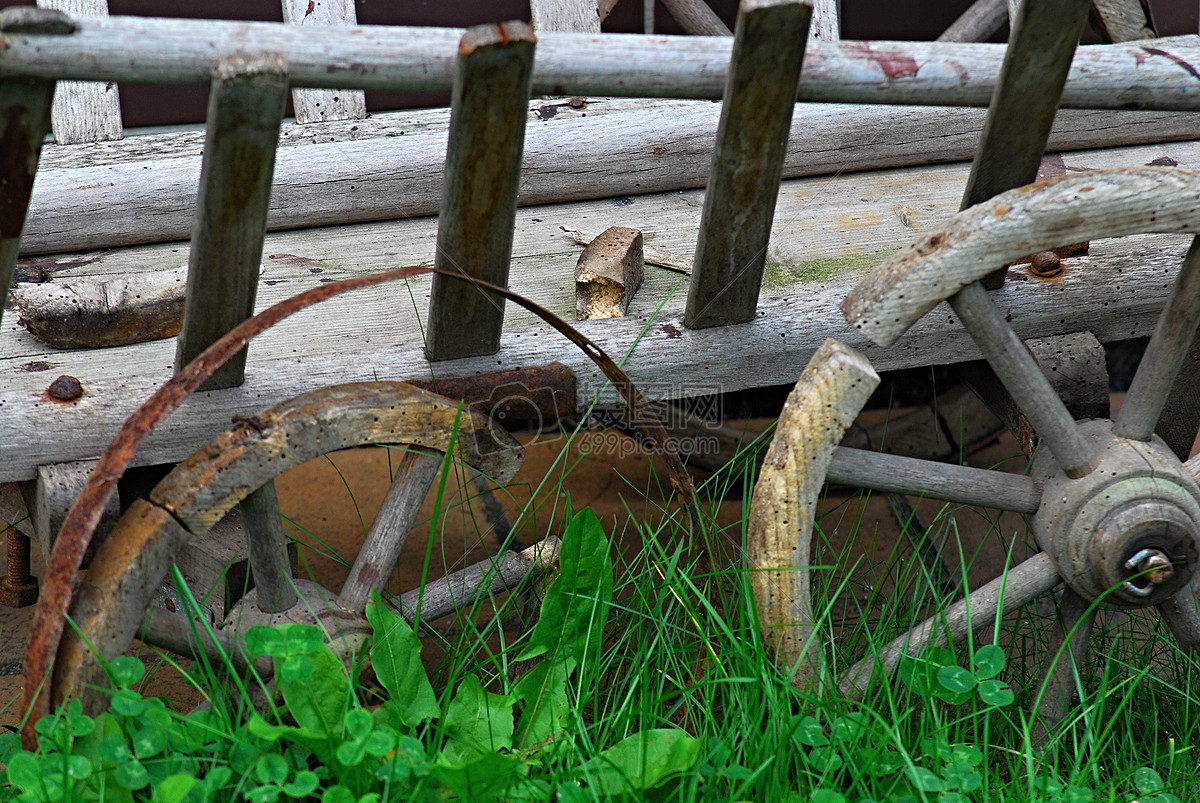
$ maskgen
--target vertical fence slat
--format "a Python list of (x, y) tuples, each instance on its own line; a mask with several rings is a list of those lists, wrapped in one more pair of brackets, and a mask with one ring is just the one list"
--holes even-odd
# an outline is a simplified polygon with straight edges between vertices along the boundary
[(4, 308), (20, 246), (39, 158), (45, 136), (49, 133), (54, 83), (49, 81), (9, 78), (0, 80), (0, 162), (0, 312)]
[(1155, 32), (1150, 25), (1145, 9), (1139, 0), (1093, 0), (1094, 10), (1093, 20), (1106, 38), (1112, 42), (1122, 42), (1155, 37)]
[[(286, 68), (278, 55), (238, 55), (219, 62), (213, 72), (197, 208), (189, 259), (184, 318), (177, 349), (176, 368), (182, 367), (229, 330), (253, 314), (277, 146), (287, 90)], [(243, 381), (246, 355), (244, 350), (219, 369), (203, 387), (208, 390), (237, 386)]]
[(684, 321), (689, 328), (705, 328), (749, 321), (755, 316), (778, 189), (812, 6), (788, 0), (744, 0), (740, 9), (713, 159), (707, 186)]
[[(434, 265), (504, 286), (508, 280), (528, 102), (536, 37), (526, 23), (510, 22), (468, 29), (461, 40), (453, 87), (448, 148)], [(503, 300), (490, 295), (462, 280), (435, 274), (432, 285), (427, 340), (428, 358), (439, 360), (490, 354), (498, 352), (504, 312)]]
[[(121, 139), (123, 133), (117, 85), (113, 83), (73, 81), (60, 81), (54, 99), (52, 120), (54, 139), (59, 144), (72, 144)], [(38, 7), (61, 11), (73, 17), (92, 16), (108, 16), (107, 0), (37, 0)]]
[[(358, 90), (297, 89), (292, 91), (292, 97), (296, 120), (300, 124), (331, 120), (362, 119), (366, 117), (365, 94)], [(353, 26), (357, 24), (356, 10), (353, 0), (282, 0), (283, 21), (297, 25), (321, 25)]]
[(812, 0), (813, 11), (809, 32), (809, 39), (831, 42), (840, 40), (840, 30), (841, 0)]

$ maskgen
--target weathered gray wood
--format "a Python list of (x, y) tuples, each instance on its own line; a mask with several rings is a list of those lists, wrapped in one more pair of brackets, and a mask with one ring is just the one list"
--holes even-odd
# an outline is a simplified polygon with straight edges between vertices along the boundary
[(991, 300), (981, 283), (973, 282), (949, 298), (949, 303), (1011, 396), (1067, 475), (1072, 478), (1085, 477), (1095, 466), (1097, 458), (1094, 450), (1076, 425), (1073, 418), (1023, 343), (1006, 321), (1005, 315)]
[(0, 242), (0, 311), (4, 308), (21, 244), (40, 154), (45, 137), (50, 129), (51, 106), (54, 89), (53, 83), (40, 80), (0, 79), (0, 120), (4, 121), (0, 134)]
[(869, 687), (873, 677), (889, 677), (904, 655), (917, 656), (928, 646), (941, 646), (964, 639), (973, 627), (992, 627), (999, 611), (1016, 609), (1055, 587), (1060, 581), (1053, 559), (1045, 553), (1038, 553), (1017, 566), (975, 590), (966, 598), (955, 603), (936, 616), (898, 637), (876, 653), (872, 651), (863, 659), (844, 672), (839, 684), (843, 692), (860, 697)]
[[(528, 25), (516, 22), (470, 28), (463, 36), (452, 98), (450, 129), (434, 266), (504, 286), (508, 283), (515, 214), (524, 142), (526, 112), (536, 39)], [(433, 361), (492, 354), (498, 350), (504, 315), (504, 301), (464, 281), (439, 275), (433, 281), (428, 314), (427, 353)]]
[[(48, 556), (52, 546), (67, 512), (74, 503), (96, 461), (84, 461), (38, 466), (36, 480), (22, 484), (21, 490), (24, 497), (34, 537), (44, 556)], [(84, 560), (88, 563), (101, 543), (114, 526), (120, 515), (118, 501), (114, 498), (106, 506), (99, 526)]]
[(278, 612), (291, 608), (298, 600), (292, 577), (292, 567), (289, 555), (290, 539), (284, 530), (274, 480), (271, 479), (242, 499), (241, 509), (248, 545), (250, 567), (258, 594), (258, 605), (266, 612)]
[(890, 257), (872, 276), (854, 289), (841, 306), (849, 323), (878, 343), (889, 344), (938, 303), (992, 271), (1026, 255), (1068, 243), (1147, 232), (1200, 233), (1200, 219), (1195, 212), (1200, 190), (1200, 171), (1158, 167), (1139, 167), (1062, 176), (1042, 183), (1037, 191), (1012, 190), (958, 214), (950, 225)]
[(443, 455), (412, 450), (405, 453), (380, 508), (337, 598), (337, 604), (348, 610), (363, 611), (372, 591), (381, 591), (391, 576), (404, 545), (441, 466)]
[(840, 0), (812, 0), (812, 19), (809, 31), (809, 37), (810, 41), (816, 40), (828, 42), (833, 42), (841, 39), (840, 32)]
[[(294, 86), (444, 92), (452, 87), (456, 49), (463, 31), (451, 29), (366, 26), (350, 29), (301, 27), (297, 32), (280, 24), (133, 18), (82, 18), (74, 36), (6, 36), (0, 75), (139, 82), (203, 84), (214, 60), (246, 51), (279, 53), (285, 60)], [(808, 50), (798, 101), (987, 106), (995, 86), (1004, 46), (996, 44), (844, 41), (815, 43)], [(727, 37), (651, 37), (549, 32), (540, 37), (532, 91), (540, 95), (720, 98), (733, 42)], [(1061, 101), (1065, 108), (1086, 108), (1190, 110), (1200, 105), (1194, 77), (1178, 64), (1200, 62), (1200, 38), (1190, 35), (1124, 44), (1080, 48)]]
[(834, 452), (826, 470), (827, 481), (880, 491), (933, 498), (964, 504), (1028, 513), (1037, 512), (1041, 499), (1041, 490), (1037, 482), (1026, 476), (912, 458), (878, 452), (838, 447)]
[[(30, 254), (186, 239), (191, 234), (204, 134), (128, 137), (120, 143), (47, 149), (43, 155), (21, 252)], [(518, 204), (526, 205), (705, 186), (721, 107), (704, 101), (590, 100), (585, 110), (559, 104), (553, 117), (528, 124)], [(345, 122), (321, 125), (333, 141), (313, 142), (307, 127), (284, 124), (267, 227), (276, 230), (437, 213), (443, 184), (448, 112), (437, 110), (374, 115), (356, 130)], [(802, 104), (795, 109), (783, 171), (787, 177), (969, 159), (977, 144), (984, 114), (980, 109), (912, 108)], [(1050, 147), (1068, 149), (1194, 138), (1196, 122), (1186, 113), (1067, 111), (1060, 113)], [(589, 180), (564, 181), (562, 143), (570, 142), (573, 169)], [(146, 175), (154, 176), (154, 193), (146, 193)], [(546, 101), (534, 101), (534, 114)], [(558, 221), (577, 229), (577, 221)]]
[(568, 31), (592, 33), (600, 33), (601, 16), (596, 0), (530, 0), (531, 26), (540, 33), (546, 31)]
[(748, 568), (764, 639), (771, 645), (780, 668), (798, 688), (816, 688), (825, 678), (825, 647), (817, 638), (810, 577), (813, 560), (811, 536), (818, 499), (838, 442), (878, 384), (880, 379), (863, 355), (830, 338), (821, 346), (804, 370), (784, 406), (754, 491), (746, 529)]
[[(1185, 379), (1180, 372), (1200, 324), (1200, 237), (1193, 243), (1176, 278), (1168, 301), (1156, 324), (1154, 332), (1125, 399), (1115, 419), (1113, 431), (1117, 437), (1148, 441), (1156, 429), (1168, 397), (1177, 381)], [(1185, 378), (1192, 383), (1195, 376)]]
[(1182, 461), (1191, 455), (1200, 427), (1200, 393), (1195, 385), (1200, 376), (1200, 339), (1193, 336), (1192, 343), (1183, 361), (1175, 382), (1168, 395), (1155, 432)]
[[(717, 385), (726, 391), (793, 381), (820, 342), (831, 334), (865, 352), (879, 370), (977, 360), (981, 355), (948, 310), (922, 320), (894, 347), (878, 347), (846, 323), (837, 305), (864, 275), (895, 249), (941, 228), (957, 209), (967, 168), (960, 164), (786, 181), (780, 191), (770, 252), (782, 265), (764, 289), (759, 319), (736, 330), (688, 330), (682, 326), (681, 276), (654, 268), (624, 318), (576, 324), (610, 354), (629, 355), (624, 367), (652, 398), (670, 397), (672, 387)], [(136, 459), (139, 464), (180, 461), (226, 428), (232, 415), (253, 416), (263, 407), (323, 385), (388, 377), (429, 379), (418, 315), (397, 310), (396, 287), (383, 287), (319, 305), (255, 340), (247, 382), (242, 388), (197, 395), (151, 437)], [(97, 352), (48, 350), (12, 322), (0, 332), (0, 402), (0, 480), (34, 478), (35, 466), (99, 455), (129, 414), (172, 372), (174, 345), (164, 340)], [(1063, 276), (1042, 282), (1015, 266), (1004, 289), (993, 294), (1023, 339), (1089, 329), (1102, 342), (1149, 336), (1191, 237), (1153, 236), (1093, 241), (1091, 256), (1063, 261)], [(615, 206), (609, 199), (520, 210), (515, 231), (512, 287), (564, 317), (574, 314), (573, 270), (579, 249), (558, 226), (577, 221), (600, 229), (612, 224), (638, 225), (664, 249), (685, 253), (693, 249), (703, 199), (699, 190), (634, 197), (629, 205)], [(433, 259), (436, 223), (430, 218), (271, 234), (268, 239), (259, 306), (279, 301), (322, 282)], [(616, 405), (616, 394), (587, 358), (525, 312), (511, 308), (500, 353), (438, 367), (438, 378), (564, 362), (578, 377), (579, 404)], [(65, 256), (38, 262), (49, 275), (110, 277), (179, 265), (186, 249), (171, 244)], [(1200, 167), (1200, 143), (1088, 151), (1063, 157), (1071, 170), (1133, 165), (1169, 158), (1185, 167)], [(72, 408), (46, 402), (43, 393), (59, 372), (79, 377), (86, 391)], [(427, 278), (409, 282), (416, 298), (429, 291)], [(695, 361), (693, 354), (724, 354), (720, 362)]]
[(1069, 69), (1090, 8), (1089, 0), (1039, 0), (1035, 2), (1022, 2), (1013, 22), (997, 88), (989, 109), (962, 203), (963, 208), (977, 204), (999, 193), (1035, 181)]
[(625, 315), (629, 305), (644, 279), (643, 237), (640, 231), (626, 227), (610, 227), (593, 240), (581, 254), (577, 263), (575, 273), (576, 314), (578, 320), (619, 317)]
[(212, 631), (217, 643), (213, 644), (208, 638), (208, 632), (197, 623), (194, 627), (185, 616), (173, 614), (161, 608), (152, 607), (137, 635), (145, 644), (199, 660), (203, 655), (215, 666), (222, 666), (224, 657), (228, 657), (236, 670), (241, 673), (246, 673), (252, 665), (260, 678), (268, 679), (274, 675), (273, 660), (270, 656), (260, 656), (257, 660), (251, 659), (243, 638), (233, 630), (217, 629)]
[(434, 620), (494, 595), (510, 591), (529, 575), (547, 572), (556, 567), (561, 543), (557, 537), (551, 536), (519, 552), (507, 551), (497, 557), (463, 569), (427, 584), (423, 589), (414, 589), (404, 593), (398, 600), (385, 600), (388, 604), (411, 623)]
[[(654, 33), (655, 29), (655, 14), (656, 0), (643, 0), (643, 33), (648, 35)], [(602, 19), (607, 16), (602, 3), (601, 14)]]
[(1034, 720), (1031, 725), (1031, 740), (1034, 745), (1044, 745), (1049, 735), (1057, 729), (1072, 708), (1086, 671), (1085, 663), (1098, 606), (1067, 585), (1058, 598), (1058, 613), (1047, 641), (1043, 655), (1044, 662), (1033, 708)]
[[(208, 126), (188, 268), (187, 296), (176, 356), (176, 369), (182, 368), (230, 329), (253, 314), (280, 126), (286, 100), (287, 80), (284, 62), (277, 56), (248, 56), (221, 61), (214, 69), (208, 109)], [(243, 382), (246, 354), (245, 349), (216, 371), (203, 387), (207, 389), (231, 387)]]
[(1008, 20), (1008, 10), (1006, 0), (977, 0), (938, 37), (937, 41), (950, 42), (979, 42), (985, 40), (1000, 29)]
[(1120, 42), (1153, 38), (1156, 34), (1150, 25), (1144, 8), (1140, 0), (1093, 0), (1094, 12), (1092, 18), (1104, 37), (1113, 42)]
[(705, 197), (684, 323), (694, 329), (739, 323), (754, 319), (794, 105), (789, 102), (792, 89), (799, 77), (812, 6), (788, 0), (743, 0), (739, 11), (734, 47)]
[[(113, 82), (88, 82), (64, 81), (58, 83), (55, 93), (52, 118), (52, 125), (55, 141), (60, 144), (84, 143), (105, 140), (119, 140), (122, 136), (122, 123), (117, 84)], [(107, 0), (38, 0), (37, 7), (61, 11), (73, 17), (105, 17), (109, 14)]]
[[(691, 258), (669, 252), (663, 249), (643, 244), (642, 249), (644, 262), (688, 274), (692, 272), (693, 262)], [(572, 235), (574, 242), (585, 246), (591, 243), (598, 236), (596, 233), (562, 227), (563, 230)]]
[(687, 33), (696, 36), (732, 36), (732, 32), (716, 14), (703, 0), (661, 0), (668, 12), (680, 25)]
[[(338, 89), (296, 89), (291, 92), (296, 120), (299, 124), (332, 120), (361, 119), (366, 117), (365, 95), (362, 90)], [(282, 0), (283, 20), (289, 24), (307, 26), (355, 26), (357, 22), (354, 0)]]

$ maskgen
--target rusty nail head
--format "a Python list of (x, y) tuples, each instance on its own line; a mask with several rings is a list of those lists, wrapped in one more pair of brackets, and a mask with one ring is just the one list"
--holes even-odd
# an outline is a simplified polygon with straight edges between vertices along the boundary
[(1036, 277), (1045, 279), (1054, 278), (1061, 275), (1063, 271), (1060, 257), (1054, 251), (1043, 251), (1032, 256), (1030, 264), (1030, 273)]
[(570, 108), (578, 110), (587, 108), (587, 101), (581, 97), (574, 97), (569, 99), (568, 104)]
[(79, 380), (72, 376), (66, 375), (62, 375), (52, 382), (47, 391), (50, 398), (60, 401), (74, 401), (80, 398), (83, 394), (83, 388)]
[(1156, 549), (1142, 549), (1127, 560), (1124, 567), (1128, 570), (1136, 571), (1143, 576), (1150, 584), (1159, 585), (1171, 579), (1175, 573), (1170, 558), (1161, 551)]

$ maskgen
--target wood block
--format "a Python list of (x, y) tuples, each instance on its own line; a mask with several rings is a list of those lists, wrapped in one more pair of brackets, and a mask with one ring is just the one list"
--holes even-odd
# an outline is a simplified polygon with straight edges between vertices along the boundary
[(578, 321), (624, 316), (634, 295), (641, 286), (644, 278), (643, 235), (638, 229), (615, 226), (609, 228), (596, 237), (581, 254), (576, 267), (576, 309)]
[[(67, 513), (82, 489), (97, 460), (87, 460), (76, 462), (38, 466), (36, 480), (21, 483), (21, 490), (29, 512), (34, 536), (44, 556), (48, 556), (58, 532)], [(120, 514), (118, 502), (115, 496), (106, 506), (100, 523), (83, 560), (84, 568), (89, 564), (92, 556), (115, 524)]]

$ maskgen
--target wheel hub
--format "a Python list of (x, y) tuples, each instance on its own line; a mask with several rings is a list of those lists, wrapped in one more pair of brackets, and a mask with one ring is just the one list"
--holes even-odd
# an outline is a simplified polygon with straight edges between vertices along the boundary
[(1092, 442), (1100, 459), (1095, 470), (1080, 479), (1068, 479), (1048, 452), (1039, 455), (1033, 465), (1034, 475), (1044, 480), (1043, 501), (1032, 523), (1039, 546), (1054, 559), (1065, 582), (1087, 599), (1122, 608), (1149, 606), (1170, 598), (1191, 580), (1200, 561), (1200, 488), (1170, 449), (1157, 437), (1146, 443), (1113, 436), (1111, 420), (1081, 421), (1080, 430)]

